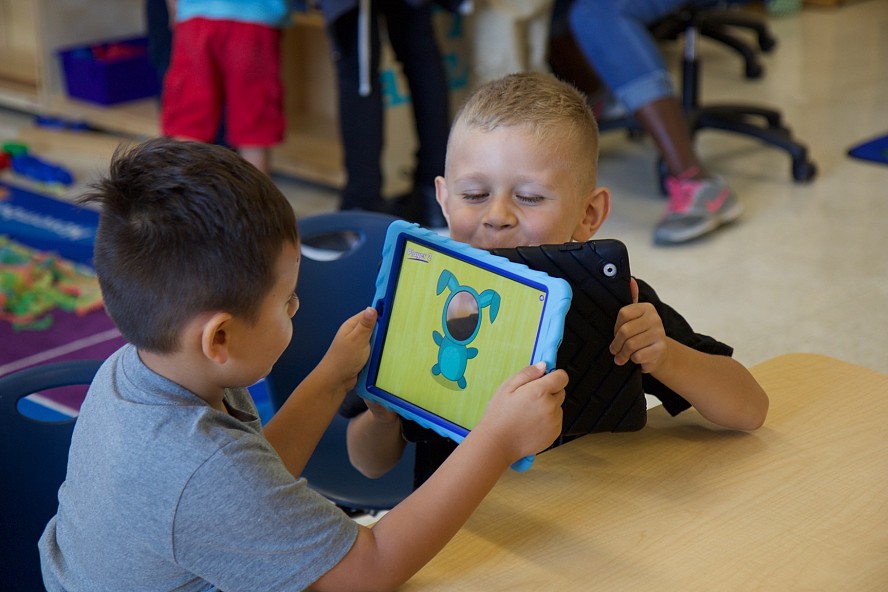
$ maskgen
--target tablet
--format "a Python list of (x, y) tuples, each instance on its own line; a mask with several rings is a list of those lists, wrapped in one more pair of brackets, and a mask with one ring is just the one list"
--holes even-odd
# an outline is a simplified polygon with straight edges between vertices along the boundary
[[(387, 231), (373, 304), (380, 316), (371, 338), (371, 356), (358, 378), (357, 389), (360, 395), (459, 443), (480, 422), (489, 401), (502, 382), (526, 366), (544, 360), (548, 369), (554, 369), (572, 293), (568, 282), (442, 236), (411, 223), (396, 220)], [(529, 460), (514, 467), (520, 470), (530, 464)]]
[(590, 241), (495, 250), (491, 252), (567, 280), (573, 288), (573, 298), (565, 323), (564, 337), (558, 352), (557, 367), (565, 370), (569, 377), (565, 400), (562, 437), (556, 444), (589, 433), (635, 431), (646, 426), (647, 414), (640, 367), (631, 361), (622, 366), (615, 365), (609, 347), (614, 337), (614, 329), (619, 310), (632, 302), (628, 251), (624, 244), (613, 238)]

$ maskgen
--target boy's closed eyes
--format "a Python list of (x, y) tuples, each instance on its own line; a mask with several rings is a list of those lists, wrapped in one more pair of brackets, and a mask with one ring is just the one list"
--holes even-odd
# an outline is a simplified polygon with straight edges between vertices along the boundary
[(437, 179), (438, 197), (453, 239), (486, 249), (524, 244), (529, 245), (566, 242), (573, 239), (586, 241), (598, 227), (591, 219), (603, 221), (610, 203), (607, 190), (589, 186), (585, 181), (588, 176), (578, 172), (589, 166), (581, 156), (574, 156), (551, 141), (541, 140), (527, 125), (517, 124), (490, 129), (457, 127), (451, 141), (451, 156), (448, 160), (446, 178)]

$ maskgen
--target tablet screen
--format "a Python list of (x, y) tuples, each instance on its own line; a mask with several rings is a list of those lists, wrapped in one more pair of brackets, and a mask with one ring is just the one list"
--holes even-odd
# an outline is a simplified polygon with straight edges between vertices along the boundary
[(493, 393), (504, 380), (534, 361), (549, 290), (544, 284), (465, 257), (460, 253), (411, 237), (402, 237), (392, 257), (392, 268), (375, 347), (371, 359), (367, 386), (372, 393), (391, 396), (412, 413), (436, 423), (445, 420), (455, 432), (464, 435), (479, 422)]

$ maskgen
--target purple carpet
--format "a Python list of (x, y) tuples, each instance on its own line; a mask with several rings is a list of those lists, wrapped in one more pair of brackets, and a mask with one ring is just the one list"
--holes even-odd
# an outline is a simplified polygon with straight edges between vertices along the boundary
[[(96, 212), (0, 181), (0, 288), (0, 376), (42, 363), (80, 359), (104, 359), (126, 343), (97, 299), (98, 285), (91, 269), (93, 244), (98, 221)], [(78, 413), (86, 391), (84, 386), (53, 389), (29, 398), (20, 408), (29, 416), (45, 421), (53, 421)], [(62, 304), (48, 307), (44, 301), (38, 306), (28, 300), (27, 282), (48, 277), (41, 265), (50, 268), (55, 276), (62, 275), (62, 285), (48, 291)], [(264, 423), (273, 414), (264, 380), (250, 389)], [(79, 304), (70, 302), (67, 297), (71, 291), (85, 293)], [(28, 266), (32, 260), (34, 269)]]
[[(91, 271), (92, 248), (98, 217), (94, 211), (11, 185), (0, 182), (0, 268), (2, 316), (0, 320), (0, 376), (41, 363), (75, 359), (104, 359), (125, 342), (97, 300), (98, 283)], [(84, 389), (58, 389), (44, 394), (62, 409), (78, 410)]]

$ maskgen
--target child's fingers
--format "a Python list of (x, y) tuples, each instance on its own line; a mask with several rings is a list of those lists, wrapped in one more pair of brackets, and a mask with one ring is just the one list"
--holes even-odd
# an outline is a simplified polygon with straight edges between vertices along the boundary
[(610, 350), (614, 357), (614, 363), (619, 366), (624, 365), (632, 356), (634, 352), (630, 343), (630, 338), (635, 338), (620, 331), (611, 345)]
[(639, 290), (638, 285), (634, 277), (630, 277), (630, 286), (631, 296), (633, 304), (637, 304), (639, 300)]
[(636, 304), (628, 305), (620, 309), (614, 328), (614, 339), (611, 344), (609, 350), (612, 355), (616, 355), (623, 350), (628, 340), (637, 334), (644, 331), (643, 321), (645, 314), (645, 305), (640, 305)]
[(362, 327), (372, 330), (376, 322), (377, 318), (377, 311), (372, 307), (369, 306), (359, 313), (359, 322)]
[(378, 404), (365, 400), (369, 410), (374, 418), (378, 421), (388, 423), (398, 421), (399, 416), (394, 412)]
[(611, 353), (615, 356), (614, 361), (616, 365), (623, 365), (635, 356), (638, 351), (649, 345), (645, 337), (647, 331), (641, 326), (629, 327), (627, 323), (618, 333), (611, 345)]
[(369, 339), (369, 334), (372, 330), (376, 322), (377, 316), (376, 310), (371, 307), (368, 307), (345, 321), (341, 327), (341, 331), (345, 334), (350, 334), (358, 332), (367, 334)]
[(631, 329), (631, 324), (634, 318), (628, 318), (631, 311), (629, 306), (624, 306), (617, 317), (617, 323), (614, 329), (614, 340), (611, 341), (610, 350), (611, 354), (616, 355), (621, 351), (632, 334)]
[(492, 400), (482, 422), (485, 430), (489, 430), (502, 443), (508, 446), (517, 454), (516, 458), (532, 454), (547, 447), (560, 433), (563, 417), (561, 409), (565, 395), (564, 389), (568, 380), (565, 370), (555, 370), (545, 375), (545, 363), (539, 363), (524, 368), (503, 382)]
[(662, 356), (665, 350), (664, 335), (657, 331), (656, 327), (638, 327), (639, 332), (627, 337), (620, 348), (614, 352), (614, 361), (616, 365), (621, 366), (631, 360), (642, 367), (643, 372), (649, 372), (649, 364), (655, 364)]
[(527, 366), (510, 377), (500, 387), (510, 392), (514, 392), (524, 385), (543, 376), (545, 372), (546, 363), (541, 361), (531, 366)]
[(563, 370), (555, 370), (547, 374), (545, 372), (546, 362), (540, 361), (533, 365), (524, 368), (508, 379), (503, 384), (503, 388), (511, 393), (529, 386), (533, 388), (537, 394), (544, 394), (559, 395), (563, 396), (563, 390), (568, 382), (568, 374)]
[(555, 396), (556, 398), (560, 397), (563, 401), (565, 394), (564, 390), (568, 383), (568, 374), (563, 370), (557, 369), (536, 380), (533, 384), (540, 390), (541, 394), (549, 394)]

